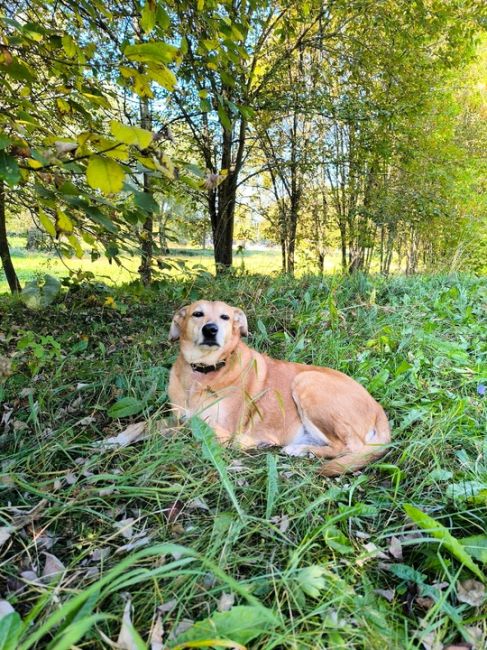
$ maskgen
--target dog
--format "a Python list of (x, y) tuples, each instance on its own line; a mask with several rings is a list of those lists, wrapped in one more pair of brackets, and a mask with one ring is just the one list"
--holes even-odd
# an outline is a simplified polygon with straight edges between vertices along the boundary
[(243, 311), (223, 302), (200, 300), (180, 309), (173, 317), (169, 333), (169, 341), (180, 341), (180, 353), (170, 372), (168, 392), (173, 412), (181, 419), (198, 416), (207, 422), (215, 432), (217, 438), (222, 444), (235, 443), (245, 449), (279, 445), (288, 454), (294, 456), (314, 456), (331, 459), (320, 472), (328, 477), (359, 469), (384, 454), (390, 441), (390, 427), (384, 410), (361, 385), (348, 376), (336, 370), (273, 359), (248, 347), (240, 338), (248, 335), (247, 319)]

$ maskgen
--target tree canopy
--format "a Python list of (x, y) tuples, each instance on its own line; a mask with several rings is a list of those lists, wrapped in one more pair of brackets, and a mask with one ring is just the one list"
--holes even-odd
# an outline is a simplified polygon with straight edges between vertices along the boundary
[[(463, 2), (388, 0), (378, 4), (362, 0), (330, 2), (198, 1), (168, 2), (134, 0), (130, 4), (108, 1), (13, 1), (0, 17), (0, 77), (0, 248), (4, 269), (12, 291), (21, 288), (9, 255), (7, 223), (17, 214), (26, 213), (52, 239), (61, 255), (82, 257), (88, 247), (93, 258), (103, 254), (118, 264), (122, 255), (141, 254), (140, 279), (150, 283), (155, 261), (166, 252), (157, 242), (157, 231), (186, 228), (201, 220), (210, 224), (217, 272), (231, 266), (236, 212), (242, 195), (267, 225), (267, 236), (281, 246), (284, 272), (294, 273), (296, 248), (303, 244), (319, 269), (330, 247), (339, 247), (344, 271), (369, 270), (375, 256), (382, 272), (390, 272), (393, 257), (411, 273), (425, 263), (433, 266), (457, 253), (475, 270), (480, 270), (485, 229), (485, 198), (480, 198), (485, 170), (485, 42), (481, 35), (481, 6), (473, 0)], [(180, 212), (166, 206), (185, 206)]]

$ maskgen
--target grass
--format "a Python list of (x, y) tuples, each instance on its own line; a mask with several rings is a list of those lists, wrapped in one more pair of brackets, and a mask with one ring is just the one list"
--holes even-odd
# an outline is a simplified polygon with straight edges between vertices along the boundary
[[(103, 256), (93, 262), (88, 252), (81, 258), (59, 258), (56, 253), (29, 250), (25, 249), (26, 237), (18, 235), (9, 238), (13, 263), (21, 285), (32, 280), (40, 273), (47, 273), (59, 278), (65, 277), (71, 272), (90, 272), (108, 285), (119, 285), (137, 280), (140, 261), (139, 257), (124, 256), (121, 260), (121, 266), (111, 262)], [(164, 261), (164, 267), (161, 272), (164, 277), (187, 277), (202, 271), (214, 272), (213, 250), (209, 249), (181, 248), (174, 248)], [(278, 273), (281, 268), (281, 253), (276, 247), (263, 250), (246, 250), (241, 254), (234, 253), (234, 266), (241, 271), (268, 275)], [(325, 261), (325, 272), (330, 273), (338, 271), (340, 267), (339, 251), (331, 251)], [(302, 254), (298, 253), (297, 262), (297, 274), (301, 275), (307, 272), (311, 262)], [(0, 264), (0, 294), (8, 292), (8, 286), (3, 269)]]
[[(23, 622), (12, 648), (105, 648), (105, 636), (116, 641), (125, 609), (142, 640), (128, 647), (144, 647), (158, 615), (162, 618), (164, 647), (211, 647), (245, 646), (256, 650), (336, 648), (357, 649), (440, 648), (463, 641), (484, 649), (487, 641), (486, 604), (481, 595), (487, 560), (487, 449), (485, 425), (485, 283), (467, 276), (398, 278), (303, 277), (296, 280), (247, 276), (215, 282), (204, 276), (163, 282), (149, 291), (132, 284), (121, 288), (73, 287), (57, 305), (34, 314), (14, 299), (5, 299), (0, 308), (0, 342), (12, 368), (3, 388), (5, 431), (1, 437), (2, 455), (0, 526), (9, 527), (10, 538), (1, 546), (0, 586)], [(338, 368), (360, 380), (385, 407), (393, 427), (393, 443), (387, 456), (365, 471), (335, 479), (318, 477), (319, 460), (289, 458), (276, 451), (243, 452), (216, 447), (207, 432), (182, 426), (169, 428), (166, 389), (169, 369), (178, 351), (166, 341), (172, 311), (198, 297), (219, 298), (243, 307), (249, 317), (251, 346), (280, 358)], [(143, 419), (149, 422), (149, 437), (122, 448), (104, 448), (94, 444)], [(51, 579), (40, 579), (48, 552), (63, 563)], [(9, 620), (11, 639), (16, 635), (14, 613)], [(114, 296), (115, 307), (107, 308), (106, 295)], [(181, 624), (200, 623), (181, 634)], [(131, 625), (124, 632), (134, 639)]]
[[(70, 271), (92, 272), (99, 279), (109, 285), (120, 285), (137, 279), (140, 262), (139, 257), (122, 257), (120, 266), (103, 257), (93, 262), (88, 254), (81, 258), (62, 259), (52, 252), (32, 251), (26, 250), (21, 237), (15, 237), (11, 249), (12, 260), (21, 285), (32, 280), (40, 273), (47, 273), (59, 278), (67, 276)], [(203, 270), (214, 272), (213, 252), (210, 250), (177, 248), (168, 256), (163, 273), (175, 277), (187, 276)], [(271, 274), (280, 270), (280, 254), (278, 250), (270, 249), (265, 251), (249, 250), (244, 252), (243, 262), (244, 268), (256, 273)], [(0, 264), (0, 294), (8, 292), (8, 284)], [(234, 265), (238, 268), (242, 268), (242, 255), (236, 255)], [(330, 261), (330, 269), (335, 267), (335, 256)]]

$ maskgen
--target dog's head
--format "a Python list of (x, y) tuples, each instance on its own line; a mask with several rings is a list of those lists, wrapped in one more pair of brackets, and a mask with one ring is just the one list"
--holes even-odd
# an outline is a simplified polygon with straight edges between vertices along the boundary
[(241, 336), (247, 336), (248, 332), (247, 319), (243, 311), (222, 302), (201, 300), (182, 308), (174, 315), (169, 332), (169, 341), (180, 340), (182, 354), (188, 363), (204, 363), (209, 365), (214, 364), (225, 357), (234, 350), (239, 341)]

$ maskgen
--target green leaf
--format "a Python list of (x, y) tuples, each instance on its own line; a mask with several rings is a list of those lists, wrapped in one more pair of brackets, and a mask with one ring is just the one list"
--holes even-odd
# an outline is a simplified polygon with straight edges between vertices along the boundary
[(106, 158), (99, 156), (95, 156), (90, 159), (86, 172), (88, 184), (93, 188), (101, 190), (104, 194), (116, 193), (122, 190), (125, 174), (124, 170), (117, 162), (112, 159)]
[(178, 55), (178, 48), (162, 41), (156, 41), (158, 42), (141, 43), (127, 46), (124, 51), (125, 56), (129, 59), (137, 62), (154, 63), (169, 63), (175, 60)]
[(73, 223), (66, 213), (60, 209), (57, 209), (56, 228), (58, 231), (62, 231), (66, 233), (71, 233), (73, 230)]
[(145, 407), (145, 402), (141, 400), (130, 397), (124, 397), (117, 401), (107, 412), (108, 416), (114, 419), (118, 418), (122, 418), (141, 413)]
[(13, 187), (20, 181), (21, 177), (20, 169), (18, 165), (16, 160), (11, 156), (7, 154), (2, 150), (0, 153), (0, 178), (6, 181), (8, 185)]
[(77, 53), (77, 47), (76, 43), (71, 35), (67, 34), (62, 36), (62, 42), (63, 48), (67, 56), (71, 58), (75, 57)]
[(150, 33), (154, 27), (156, 23), (156, 8), (154, 3), (149, 0), (145, 3), (143, 8), (141, 14), (140, 24), (145, 34)]
[(271, 611), (263, 607), (245, 606), (236, 606), (225, 612), (217, 612), (205, 620), (198, 622), (185, 632), (177, 637), (174, 646), (170, 646), (174, 650), (180, 645), (185, 643), (209, 640), (228, 640), (245, 645), (262, 634), (276, 628), (277, 622)]
[(474, 558), (483, 564), (487, 564), (487, 535), (477, 535), (463, 538), (459, 540), (464, 547), (467, 552)]
[(190, 421), (191, 430), (194, 436), (202, 445), (202, 449), (204, 458), (209, 459), (217, 470), (220, 476), (222, 484), (240, 517), (244, 519), (245, 516), (236, 496), (233, 485), (229, 477), (225, 463), (222, 457), (222, 448), (217, 441), (214, 432), (208, 424), (198, 417), (193, 417)]
[(142, 192), (134, 191), (134, 200), (136, 205), (143, 210), (149, 212), (154, 213), (159, 212), (160, 209), (158, 204), (155, 200), (153, 196), (150, 192)]
[(270, 519), (273, 509), (275, 501), (279, 488), (278, 484), (277, 463), (275, 454), (267, 453), (267, 491), (266, 514), (266, 519)]
[(296, 577), (296, 580), (299, 586), (304, 593), (313, 598), (318, 598), (320, 594), (326, 587), (325, 574), (326, 576), (326, 570), (322, 567), (318, 565), (313, 565), (304, 568), (299, 571)]
[(46, 274), (47, 275), (40, 276), (36, 279), (27, 283), (20, 294), (21, 299), (29, 309), (37, 310), (49, 306), (56, 298), (59, 294), (61, 289), (61, 284), (58, 279)]
[(18, 646), (18, 641), (23, 630), (23, 624), (19, 614), (15, 610), (0, 618), (0, 650), (17, 650)]
[(127, 145), (135, 145), (141, 149), (146, 149), (150, 144), (152, 142), (153, 136), (152, 132), (142, 128), (135, 126), (126, 125), (117, 121), (113, 120), (110, 123), (110, 130), (115, 139)]
[(57, 236), (56, 235), (56, 229), (54, 225), (45, 212), (39, 209), (38, 216), (39, 220), (42, 226), (47, 233), (53, 237)]
[(468, 501), (487, 504), (487, 483), (478, 481), (464, 481), (456, 483), (452, 483), (447, 487), (446, 494), (447, 497), (455, 501)]
[(219, 105), (217, 110), (220, 121), (220, 122), (226, 131), (231, 131), (232, 129), (232, 123), (228, 115), (223, 107), (224, 106)]
[(75, 235), (71, 235), (67, 238), (73, 248), (77, 257), (80, 259), (83, 257), (83, 250), (80, 243), (78, 239)]
[(167, 90), (171, 92), (175, 89), (177, 81), (176, 77), (170, 69), (163, 65), (156, 66), (152, 66), (148, 67), (146, 73), (148, 77), (155, 81), (160, 85)]
[(406, 504), (404, 507), (407, 515), (418, 525), (434, 537), (440, 540), (446, 549), (473, 573), (483, 581), (486, 582), (487, 578), (474, 561), (463, 545), (452, 535), (446, 527), (425, 513), (410, 504)]
[(338, 528), (330, 524), (324, 531), (324, 540), (327, 546), (331, 548), (339, 553), (344, 555), (353, 553), (353, 548), (350, 544), (349, 540), (343, 532)]
[(11, 144), (11, 140), (8, 136), (4, 134), (0, 134), (0, 150), (3, 150)]

